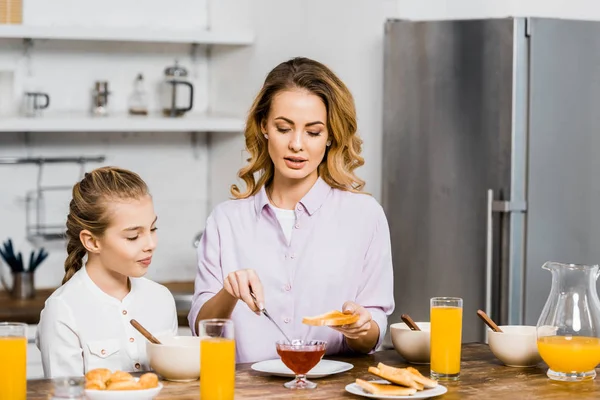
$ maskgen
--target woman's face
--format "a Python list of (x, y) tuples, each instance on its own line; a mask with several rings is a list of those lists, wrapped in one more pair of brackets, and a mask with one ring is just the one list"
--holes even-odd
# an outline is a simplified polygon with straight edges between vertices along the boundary
[(324, 157), (329, 138), (329, 134), (327, 130), (327, 111), (324, 103), (319, 97), (305, 90), (298, 89), (283, 91), (277, 94), (273, 99), (267, 120), (263, 122), (262, 131), (267, 134), (268, 142), (268, 151), (275, 168), (275, 177), (293, 180), (301, 180), (312, 177), (316, 177), (318, 173), (317, 169)]
[(110, 203), (109, 211), (110, 224), (102, 237), (98, 239), (99, 249), (97, 253), (104, 267), (113, 272), (132, 277), (140, 277), (145, 275), (150, 264), (157, 243), (156, 232), (156, 223), (157, 217), (154, 211), (152, 198), (148, 195), (138, 200), (126, 200)]

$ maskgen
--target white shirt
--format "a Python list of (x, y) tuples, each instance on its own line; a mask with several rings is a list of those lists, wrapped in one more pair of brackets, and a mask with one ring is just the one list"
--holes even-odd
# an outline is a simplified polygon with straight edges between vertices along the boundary
[(41, 313), (36, 338), (37, 345), (41, 352), (45, 378), (69, 376), (81, 376), (91, 369), (100, 368), (107, 368), (111, 370), (138, 371), (150, 369), (146, 353), (146, 340), (130, 323), (130, 319), (135, 319), (155, 336), (167, 335), (172, 336), (177, 334), (178, 323), (174, 298), (168, 289), (159, 284), (144, 278), (130, 278), (131, 290), (122, 301), (110, 296), (101, 290), (90, 278), (84, 266), (65, 284), (59, 288), (46, 300), (44, 308)]
[(296, 222), (296, 216), (294, 210), (289, 210), (278, 208), (272, 205), (269, 206), (273, 209), (285, 236), (288, 246), (291, 242), (291, 238), (293, 229)]

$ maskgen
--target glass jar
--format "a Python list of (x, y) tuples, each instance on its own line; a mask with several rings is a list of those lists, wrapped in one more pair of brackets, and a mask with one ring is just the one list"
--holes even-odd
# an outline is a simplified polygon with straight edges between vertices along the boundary
[(63, 378), (57, 378), (53, 379), (54, 390), (52, 400), (86, 400), (85, 391), (85, 377), (65, 377)]
[(128, 103), (129, 107), (129, 113), (132, 115), (148, 115), (148, 94), (145, 88), (144, 79), (142, 73), (138, 74), (134, 83), (134, 89), (132, 94), (130, 95)]

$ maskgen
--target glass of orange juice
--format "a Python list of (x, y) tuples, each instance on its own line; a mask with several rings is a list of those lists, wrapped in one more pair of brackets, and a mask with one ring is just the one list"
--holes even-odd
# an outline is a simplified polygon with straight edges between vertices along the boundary
[(199, 335), (201, 339), (200, 350), (200, 398), (203, 400), (234, 400), (235, 378), (235, 352), (234, 329), (233, 321), (228, 319), (209, 319), (199, 321)]
[(454, 297), (435, 297), (430, 300), (430, 361), (431, 377), (434, 379), (439, 379), (458, 380), (460, 373), (461, 346), (462, 338), (462, 315), (463, 299)]
[(27, 337), (26, 335), (27, 325), (22, 323), (16, 323), (0, 322), (0, 399), (22, 400), (26, 399), (27, 378), (26, 377), (26, 361)]

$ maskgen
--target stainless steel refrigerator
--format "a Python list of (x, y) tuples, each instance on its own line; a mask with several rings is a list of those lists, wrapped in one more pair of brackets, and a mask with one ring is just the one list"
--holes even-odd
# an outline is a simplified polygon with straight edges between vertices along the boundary
[(551, 287), (551, 274), (540, 267), (548, 260), (583, 264), (600, 263), (600, 93), (600, 22), (523, 18), (452, 21), (387, 21), (385, 26), (384, 123), (382, 173), (383, 185), (382, 200), (390, 225), (393, 252), (396, 310), (389, 322), (397, 322), (401, 313), (408, 313), (416, 320), (429, 320), (429, 298), (436, 296), (456, 296), (464, 298), (463, 337), (464, 342), (484, 340), (484, 328), (475, 310), (486, 309), (499, 324), (536, 324)]

